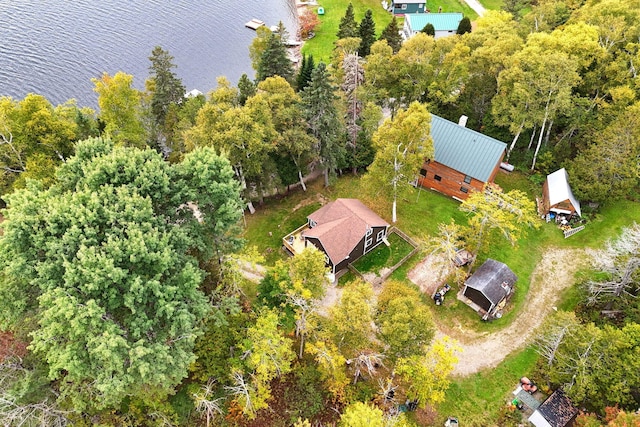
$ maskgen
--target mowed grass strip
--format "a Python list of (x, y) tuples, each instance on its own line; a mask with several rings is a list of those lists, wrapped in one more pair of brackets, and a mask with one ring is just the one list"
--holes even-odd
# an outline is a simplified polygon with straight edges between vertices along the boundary
[(413, 246), (396, 233), (390, 233), (387, 239), (390, 245), (381, 244), (359, 259), (352, 265), (361, 273), (374, 273), (379, 274), (383, 268), (389, 268), (395, 265), (399, 262), (413, 250)]

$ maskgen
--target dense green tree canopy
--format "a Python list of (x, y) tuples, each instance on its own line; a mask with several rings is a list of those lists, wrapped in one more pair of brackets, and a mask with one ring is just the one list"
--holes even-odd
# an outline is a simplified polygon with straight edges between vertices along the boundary
[[(31, 331), (33, 352), (48, 363), (50, 380), (61, 380), (62, 399), (69, 398), (77, 409), (93, 406), (100, 408), (117, 406), (128, 396), (142, 398), (169, 393), (186, 374), (186, 368), (193, 360), (193, 346), (201, 320), (207, 311), (207, 302), (199, 287), (204, 275), (191, 253), (212, 253), (212, 237), (237, 222), (241, 213), (239, 191), (228, 162), (205, 149), (188, 154), (183, 163), (172, 167), (154, 151), (114, 147), (109, 140), (91, 139), (77, 145), (77, 155), (58, 169), (56, 183), (47, 190), (34, 183), (8, 197), (1, 241), (4, 280), (0, 286), (2, 326)], [(30, 316), (38, 320), (23, 323)]]
[(344, 135), (343, 124), (338, 113), (336, 103), (337, 97), (335, 93), (336, 89), (331, 79), (328, 69), (322, 61), (313, 71), (311, 81), (301, 94), (304, 116), (307, 121), (310, 133), (316, 140), (316, 151), (324, 168), (325, 186), (329, 186), (329, 176), (335, 173), (336, 168), (343, 157), (345, 148), (340, 142)]

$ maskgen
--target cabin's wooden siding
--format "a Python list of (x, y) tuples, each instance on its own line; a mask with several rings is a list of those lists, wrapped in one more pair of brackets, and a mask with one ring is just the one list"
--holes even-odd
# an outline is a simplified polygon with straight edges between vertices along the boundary
[[(421, 173), (419, 184), (426, 188), (430, 188), (449, 196), (464, 200), (466, 199), (471, 191), (482, 191), (484, 183), (472, 177), (470, 183), (464, 183), (466, 175), (462, 173), (434, 161), (424, 164)], [(441, 177), (439, 181), (434, 178), (437, 176)], [(467, 192), (465, 193), (461, 188), (466, 188)], [(422, 175), (426, 170), (426, 176)]]

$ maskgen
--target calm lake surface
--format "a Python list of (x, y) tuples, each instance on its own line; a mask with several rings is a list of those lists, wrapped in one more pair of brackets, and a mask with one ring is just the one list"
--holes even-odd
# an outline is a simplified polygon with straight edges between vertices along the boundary
[(111, 74), (121, 71), (134, 75), (134, 86), (144, 89), (144, 81), (148, 77), (149, 57), (153, 48), (158, 45), (170, 52), (177, 67), (174, 71), (182, 80), (187, 90), (197, 89), (205, 93), (216, 86), (217, 76), (225, 76), (235, 85), (243, 72), (253, 78), (254, 74), (249, 57), (249, 47), (256, 33), (243, 25), (252, 18), (260, 19), (270, 26), (282, 21), (292, 36), (296, 31), (296, 13), (294, 0), (101, 0), (0, 0), (0, 96), (11, 96), (19, 100), (31, 92), (43, 95), (55, 105), (74, 97), (81, 106), (97, 107), (97, 94), (93, 92), (91, 78), (98, 77), (104, 72)]

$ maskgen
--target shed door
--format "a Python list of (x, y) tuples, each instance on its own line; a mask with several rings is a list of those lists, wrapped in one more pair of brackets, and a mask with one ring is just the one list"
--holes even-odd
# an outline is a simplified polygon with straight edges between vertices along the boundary
[(479, 291), (468, 286), (467, 285), (463, 295), (470, 299), (476, 304), (486, 311), (489, 311), (491, 307), (491, 302)]

